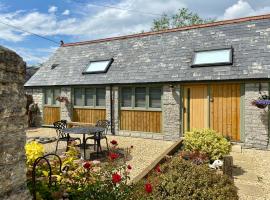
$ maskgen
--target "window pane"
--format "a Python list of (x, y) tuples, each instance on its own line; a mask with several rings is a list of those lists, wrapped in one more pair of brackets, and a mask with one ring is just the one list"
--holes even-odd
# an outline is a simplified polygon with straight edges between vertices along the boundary
[(96, 91), (96, 106), (105, 106), (105, 88), (97, 88)]
[(225, 49), (221, 50), (205, 51), (198, 52), (195, 52), (195, 54), (193, 64), (195, 65), (206, 64), (223, 63), (230, 63), (231, 61), (231, 49)]
[(45, 92), (45, 104), (50, 105), (52, 104), (52, 99), (51, 90), (50, 89), (46, 89)]
[(150, 88), (149, 91), (149, 107), (154, 108), (161, 108), (161, 88)]
[(145, 107), (146, 103), (146, 88), (142, 87), (137, 87), (139, 88), (135, 88), (135, 107)]
[(132, 106), (132, 102), (131, 104), (132, 101), (131, 98), (132, 100), (132, 88), (122, 88), (122, 107), (130, 107)]
[(53, 104), (56, 105), (60, 105), (60, 102), (55, 99), (60, 96), (61, 96), (61, 92), (60, 89), (55, 89), (53, 90), (54, 94), (53, 99)]
[(86, 88), (88, 89), (85, 89), (85, 105), (88, 106), (94, 106), (94, 89), (90, 88)]
[(74, 105), (80, 106), (84, 106), (83, 101), (82, 89), (81, 88), (78, 88), (74, 89)]
[(87, 72), (96, 72), (105, 71), (106, 68), (110, 62), (110, 60), (106, 60), (108, 61), (98, 61), (90, 62), (90, 63), (87, 68), (86, 71)]

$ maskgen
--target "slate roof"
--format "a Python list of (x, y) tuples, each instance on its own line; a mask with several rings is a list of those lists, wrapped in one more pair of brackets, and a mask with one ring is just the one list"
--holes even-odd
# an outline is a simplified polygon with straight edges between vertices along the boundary
[[(80, 85), (117, 84), (140, 83), (175, 82), (225, 80), (256, 79), (266, 79), (270, 78), (270, 15), (263, 15), (261, 16), (249, 17), (240, 19), (223, 21), (156, 32), (151, 32), (97, 40), (66, 44), (58, 48), (56, 52), (42, 66), (38, 71), (24, 86)], [(192, 68), (192, 57), (195, 50), (202, 50), (222, 48), (226, 48), (231, 46), (234, 50), (233, 61), (233, 65), (229, 66), (216, 66)], [(95, 60), (109, 59), (111, 58), (115, 59), (107, 73), (103, 74), (81, 74), (89, 62)], [(51, 64), (60, 64), (55, 68), (51, 70)]]

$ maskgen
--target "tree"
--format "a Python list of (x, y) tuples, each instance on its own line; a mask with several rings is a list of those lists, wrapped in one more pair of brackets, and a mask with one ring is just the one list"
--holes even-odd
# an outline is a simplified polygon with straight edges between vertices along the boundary
[(197, 13), (194, 13), (190, 11), (186, 8), (181, 8), (183, 9), (179, 9), (178, 13), (175, 14), (170, 17), (166, 14), (164, 14), (158, 19), (154, 19), (153, 24), (151, 30), (154, 31), (158, 31), (173, 28), (175, 28), (187, 26), (206, 23), (213, 22), (216, 20), (211, 18), (207, 19), (204, 19), (200, 17)]

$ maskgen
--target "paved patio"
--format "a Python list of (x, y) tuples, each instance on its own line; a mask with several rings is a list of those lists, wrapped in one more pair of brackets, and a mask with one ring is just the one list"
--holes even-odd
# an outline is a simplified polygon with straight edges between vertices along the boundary
[(242, 152), (240, 150), (231, 152), (232, 157), (233, 155), (234, 169), (234, 173), (233, 171), (235, 183), (239, 190), (238, 192), (239, 194), (240, 200), (270, 200), (270, 151), (266, 151), (251, 149), (243, 149)]
[[(119, 148), (125, 148), (129, 147), (133, 144), (133, 148), (131, 153), (132, 159), (128, 162), (133, 168), (130, 175), (131, 179), (132, 179), (138, 175), (152, 163), (156, 159), (164, 152), (175, 143), (172, 141), (154, 140), (150, 139), (136, 138), (117, 136), (114, 136), (108, 135), (108, 142), (114, 139), (118, 141)], [(38, 136), (47, 137), (56, 137), (56, 133), (54, 129), (50, 128), (39, 128), (37, 129), (33, 129), (27, 130), (27, 137), (34, 137)], [(53, 143), (48, 143), (44, 145), (45, 149), (47, 153), (55, 151), (56, 142), (51, 142)], [(59, 142), (59, 153), (65, 149), (66, 145), (64, 142)], [(102, 141), (102, 149), (106, 149), (105, 141)], [(73, 135), (74, 137), (78, 137), (78, 135)]]

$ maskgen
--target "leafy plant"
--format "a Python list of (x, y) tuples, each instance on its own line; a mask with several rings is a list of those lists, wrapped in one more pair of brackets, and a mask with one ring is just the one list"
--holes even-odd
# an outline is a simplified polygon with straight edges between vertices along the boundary
[(158, 19), (154, 19), (151, 31), (158, 31), (171, 28), (175, 28), (193, 25), (206, 23), (213, 22), (216, 20), (214, 19), (204, 19), (200, 17), (197, 13), (194, 13), (190, 11), (186, 8), (181, 8), (183, 9), (179, 9), (178, 13), (175, 14), (171, 16), (166, 15), (168, 14), (164, 14)]
[(187, 151), (193, 151), (191, 152), (197, 151), (205, 154), (212, 160), (221, 159), (224, 155), (229, 154), (231, 147), (230, 142), (228, 141), (221, 135), (215, 131), (210, 129), (194, 129), (193, 131), (185, 133), (184, 145), (184, 149)]
[(213, 171), (209, 169), (207, 165), (195, 165), (191, 162), (183, 159), (177, 156), (168, 161), (160, 166), (162, 173), (157, 174), (155, 171), (145, 180), (138, 182), (134, 187), (131, 199), (158, 200), (171, 200), (175, 199), (188, 200), (198, 200), (196, 199), (205, 200), (238, 200), (237, 189), (234, 185), (233, 181), (229, 177), (222, 175), (218, 175)]
[(28, 142), (25, 146), (25, 151), (27, 159), (27, 165), (31, 166), (37, 158), (43, 156), (45, 151), (43, 145), (35, 141), (31, 141), (33, 142)]

